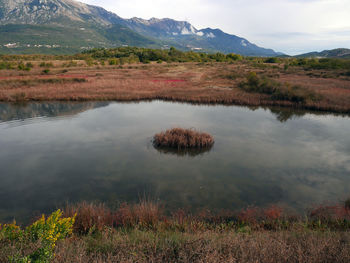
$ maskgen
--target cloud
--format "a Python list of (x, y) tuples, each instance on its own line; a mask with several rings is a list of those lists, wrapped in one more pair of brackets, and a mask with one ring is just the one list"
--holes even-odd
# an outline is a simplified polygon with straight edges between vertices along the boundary
[(344, 0), (178, 0), (174, 1), (166, 0), (154, 0), (150, 1), (142, 0), (82, 0), (87, 3), (101, 6), (123, 17), (127, 18), (136, 16), (144, 18), (159, 17), (157, 18), (167, 17), (179, 20), (186, 20), (192, 23), (196, 28), (203, 28), (207, 27), (220, 28), (226, 32), (244, 37), (258, 45), (293, 54), (297, 53), (339, 47), (350, 47), (350, 39), (347, 35), (347, 31), (350, 24), (350, 0)]

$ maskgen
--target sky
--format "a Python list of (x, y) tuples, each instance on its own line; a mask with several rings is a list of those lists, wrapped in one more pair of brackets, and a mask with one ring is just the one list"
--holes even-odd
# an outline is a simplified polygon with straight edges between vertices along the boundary
[(344, 47), (350, 49), (350, 0), (151, 0), (79, 0), (83, 2), (99, 6), (111, 11), (124, 18), (138, 17), (148, 19), (153, 17), (160, 18), (170, 18), (189, 22), (198, 29), (207, 28), (219, 28), (225, 32), (243, 37), (260, 46), (293, 55), (314, 51)]

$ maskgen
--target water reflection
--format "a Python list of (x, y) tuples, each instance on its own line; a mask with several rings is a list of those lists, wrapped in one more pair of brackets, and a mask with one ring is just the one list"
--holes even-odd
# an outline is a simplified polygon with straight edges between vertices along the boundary
[(154, 147), (159, 153), (164, 154), (169, 154), (185, 157), (183, 156), (188, 156), (192, 157), (199, 156), (203, 155), (209, 152), (212, 148), (212, 145), (211, 147), (196, 149), (179, 149), (168, 147), (160, 147), (154, 146)]
[[(0, 122), (4, 122), (20, 120), (23, 121), (29, 119), (45, 117), (50, 117), (48, 118), (73, 116), (88, 110), (104, 107), (108, 106), (111, 102), (34, 102), (17, 104), (11, 103), (0, 103)], [(253, 111), (261, 109), (269, 110), (272, 114), (276, 116), (276, 119), (282, 123), (295, 118), (300, 118), (308, 114), (321, 115), (319, 116), (326, 115), (341, 116), (346, 117), (346, 115), (333, 113), (327, 113), (314, 111), (310, 111), (285, 107), (257, 107), (247, 106), (247, 108)], [(208, 105), (193, 104), (193, 106), (202, 107), (214, 107), (216, 106)], [(133, 102), (133, 104), (146, 103), (153, 103), (151, 102)], [(192, 105), (189, 103), (176, 103), (175, 104)], [(127, 104), (131, 102), (117, 102), (121, 104)], [(227, 107), (234, 107), (232, 106), (224, 106)], [(171, 101), (166, 103), (172, 103)]]
[(67, 103), (57, 102), (35, 102), (31, 103), (20, 104), (6, 103), (0, 103), (0, 121), (4, 122), (16, 120), (23, 120), (42, 117), (53, 117), (72, 116), (85, 111), (96, 108), (108, 106), (110, 102), (71, 102)]
[[(27, 220), (34, 214), (51, 211), (66, 202), (92, 201), (96, 200), (112, 204), (121, 201), (134, 202), (145, 194), (158, 199), (170, 209), (179, 207), (193, 209), (208, 208), (212, 210), (237, 209), (250, 205), (265, 206), (271, 204), (287, 205), (299, 210), (324, 201), (335, 201), (348, 197), (350, 185), (350, 125), (349, 118), (306, 113), (296, 115), (286, 114), (284, 110), (272, 110), (280, 116), (286, 116), (277, 120), (270, 110), (258, 108), (253, 111), (249, 107), (203, 106), (155, 101), (151, 103), (132, 103), (128, 104), (114, 103), (32, 103), (22, 107), (1, 103), (0, 148), (0, 222), (10, 221), (15, 217), (18, 221)], [(215, 146), (209, 151), (188, 159), (176, 154), (163, 154), (149, 144), (152, 136), (159, 131), (178, 126), (186, 128), (194, 127), (212, 134), (215, 139)], [(30, 117), (30, 125), (13, 125), (14, 120), (22, 120)], [(54, 117), (51, 122), (43, 122), (35, 117)], [(71, 116), (75, 118), (55, 118), (59, 116)]]

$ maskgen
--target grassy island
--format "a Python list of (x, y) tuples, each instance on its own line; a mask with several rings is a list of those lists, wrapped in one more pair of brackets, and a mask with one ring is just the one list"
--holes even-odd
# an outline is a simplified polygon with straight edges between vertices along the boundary
[(174, 128), (163, 132), (159, 133), (154, 136), (153, 143), (155, 147), (160, 148), (172, 148), (181, 150), (182, 149), (203, 149), (212, 147), (214, 143), (214, 138), (210, 134), (202, 132), (197, 131), (193, 129)]

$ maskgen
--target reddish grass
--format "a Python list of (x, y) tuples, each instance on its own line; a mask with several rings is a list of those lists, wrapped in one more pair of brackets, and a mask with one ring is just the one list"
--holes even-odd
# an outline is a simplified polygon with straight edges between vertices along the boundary
[[(76, 77), (83, 77), (87, 79), (86, 83), (64, 84), (40, 84), (29, 86), (24, 86), (9, 87), (2, 85), (0, 89), (0, 101), (13, 101), (12, 97), (16, 94), (24, 93), (27, 101), (46, 101), (50, 100), (63, 101), (107, 100), (126, 101), (160, 100), (207, 104), (217, 104), (259, 106), (278, 106), (300, 108), (312, 110), (327, 111), (346, 113), (350, 113), (350, 81), (342, 78), (318, 78), (307, 76), (305, 72), (300, 69), (294, 72), (285, 73), (280, 69), (269, 68), (262, 70), (257, 69), (246, 63), (236, 64), (214, 63), (209, 65), (203, 64), (199, 65), (192, 63), (166, 65), (134, 65), (122, 68), (107, 67), (91, 68), (77, 67), (69, 68), (69, 74), (60, 74), (64, 68), (53, 68), (50, 76), (41, 76), (41, 69), (34, 69), (30, 72), (0, 71), (0, 79), (6, 80), (11, 79), (31, 79), (46, 78), (52, 76), (63, 78)], [(287, 82), (293, 85), (300, 85), (321, 96), (321, 101), (308, 101), (302, 104), (285, 101), (272, 100), (265, 94), (248, 93), (239, 89), (238, 85), (244, 80), (247, 73), (255, 70), (259, 74), (270, 76), (280, 82)], [(226, 76), (235, 75), (234, 79)]]
[(186, 149), (199, 148), (199, 149), (212, 147), (214, 143), (214, 138), (210, 134), (196, 131), (197, 130), (191, 129), (174, 128), (163, 132), (159, 133), (154, 136), (153, 143), (156, 147), (166, 147), (178, 149)]
[[(158, 262), (237, 262), (248, 263), (252, 262), (271, 263), (289, 262), (294, 263), (304, 262), (313, 263), (321, 263), (328, 262), (337, 263), (350, 262), (350, 230), (349, 209), (346, 203), (335, 206), (320, 207), (310, 214), (308, 218), (288, 216), (278, 207), (272, 206), (265, 209), (251, 208), (236, 212), (212, 215), (207, 211), (194, 216), (180, 210), (169, 216), (165, 216), (159, 204), (144, 200), (137, 204), (131, 205), (123, 204), (117, 210), (112, 210), (101, 204), (90, 204), (85, 202), (80, 204), (67, 206), (64, 212), (66, 217), (77, 214), (73, 236), (58, 243), (55, 249), (55, 256), (52, 262)], [(29, 255), (41, 247), (40, 242), (15, 242), (0, 238), (0, 262), (15, 262), (11, 258), (19, 258), (25, 255)]]
[(310, 215), (311, 218), (319, 220), (350, 220), (350, 208), (348, 207), (346, 202), (345, 201), (345, 205), (340, 204), (336, 205), (330, 205), (326, 206), (322, 205), (315, 208), (311, 210)]
[(143, 199), (140, 203), (132, 205), (123, 204), (117, 211), (115, 214), (115, 226), (127, 226), (131, 227), (136, 225), (140, 225), (146, 227), (150, 227), (154, 226), (164, 219), (164, 215), (162, 214), (162, 210), (160, 206), (156, 203), (150, 202)]
[(310, 211), (307, 218), (290, 214), (278, 206), (272, 206), (265, 208), (250, 207), (239, 211), (225, 211), (213, 214), (207, 211), (204, 211), (194, 215), (186, 212), (183, 210), (178, 210), (170, 214), (166, 214), (161, 206), (157, 203), (145, 200), (143, 200), (136, 204), (122, 204), (119, 208), (112, 210), (101, 204), (90, 204), (85, 202), (75, 205), (68, 205), (64, 210), (64, 216), (73, 216), (77, 214), (76, 221), (74, 227), (74, 233), (85, 234), (93, 230), (102, 231), (105, 227), (128, 228), (157, 229), (175, 229), (183, 231), (205, 231), (209, 229), (239, 229), (246, 226), (254, 230), (289, 230), (302, 227), (313, 229), (350, 230), (350, 210), (343, 204), (331, 206), (320, 206)]
[(174, 83), (179, 82), (185, 82), (185, 80), (175, 79), (168, 79), (166, 80), (152, 80), (152, 82), (176, 82)]
[(114, 218), (114, 213), (103, 204), (95, 204), (84, 202), (74, 205), (67, 205), (64, 211), (64, 216), (68, 217), (72, 217), (76, 214), (76, 220), (74, 226), (74, 232), (82, 234), (87, 233), (94, 228), (101, 231), (105, 227), (113, 227), (115, 219)]

